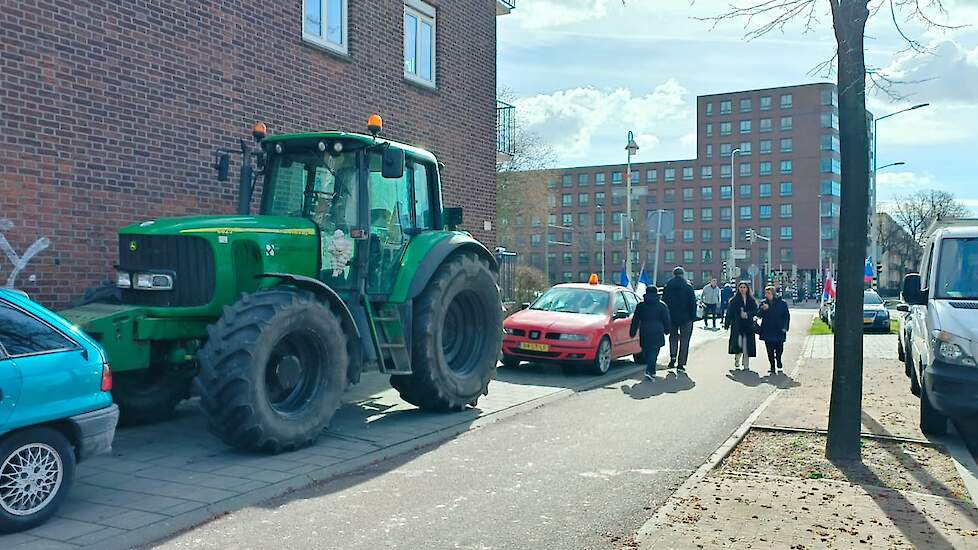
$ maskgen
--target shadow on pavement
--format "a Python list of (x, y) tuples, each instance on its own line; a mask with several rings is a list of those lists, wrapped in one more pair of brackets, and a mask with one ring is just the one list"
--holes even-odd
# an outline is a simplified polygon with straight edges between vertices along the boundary
[(727, 379), (737, 382), (749, 387), (756, 387), (764, 384), (768, 384), (774, 386), (779, 389), (787, 389), (800, 386), (798, 382), (783, 372), (779, 372), (775, 374), (769, 374), (762, 376), (759, 372), (752, 370), (731, 369), (726, 376)]
[(678, 393), (690, 390), (695, 387), (695, 381), (684, 372), (675, 373), (670, 371), (664, 378), (656, 378), (652, 381), (645, 379), (638, 383), (624, 384), (620, 386), (621, 391), (632, 398), (638, 400), (646, 399), (667, 393)]
[(596, 375), (589, 373), (587, 365), (564, 365), (545, 363), (522, 363), (519, 367), (501, 368), (497, 370), (496, 380), (514, 384), (565, 388), (577, 391), (592, 388), (629, 374), (631, 370), (641, 367), (630, 360), (620, 359), (613, 362), (611, 367), (605, 375)]

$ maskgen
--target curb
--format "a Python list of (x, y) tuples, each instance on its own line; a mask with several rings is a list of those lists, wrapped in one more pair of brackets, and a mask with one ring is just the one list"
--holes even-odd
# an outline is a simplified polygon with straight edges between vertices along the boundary
[(962, 440), (962, 436), (955, 426), (953, 431), (955, 435), (942, 437), (938, 440), (944, 444), (955, 464), (957, 468), (959, 476), (964, 483), (974, 505), (978, 507), (978, 465), (970, 451)]
[[(656, 512), (639, 530), (635, 537), (641, 548), (649, 547), (646, 541), (652, 537), (658, 529), (668, 522), (668, 517), (675, 509), (674, 503), (690, 495), (694, 488), (698, 484), (739, 445), (752, 428), (754, 423), (781, 392), (782, 388), (776, 388), (745, 420), (721, 446), (678, 488)], [(806, 356), (805, 350), (807, 350), (812, 339), (812, 335), (806, 335), (806, 339), (803, 344), (801, 353), (789, 375), (793, 378), (797, 375)]]

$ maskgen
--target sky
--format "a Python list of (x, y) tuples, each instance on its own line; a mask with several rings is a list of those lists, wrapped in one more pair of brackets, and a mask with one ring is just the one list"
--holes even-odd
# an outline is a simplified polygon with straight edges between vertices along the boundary
[[(827, 0), (815, 0), (817, 19), (807, 31), (799, 20), (754, 40), (746, 40), (745, 20), (715, 22), (703, 19), (723, 13), (730, 3), (725, 0), (625, 0), (577, 0), (518, 0), (512, 13), (498, 18), (497, 80), (501, 94), (515, 102), (520, 123), (554, 148), (558, 166), (624, 163), (627, 130), (633, 130), (640, 148), (637, 161), (695, 158), (695, 99), (697, 95), (816, 82), (834, 82), (835, 76), (812, 72), (833, 55), (835, 44)], [(936, 29), (908, 19), (901, 26), (904, 33), (926, 47), (926, 53), (910, 53), (892, 21), (888, 5), (875, 0), (866, 38), (866, 63), (899, 83), (892, 90), (904, 99), (895, 100), (880, 92), (868, 96), (867, 107), (878, 117), (924, 101), (931, 105), (879, 122), (878, 163), (906, 162), (878, 174), (878, 201), (884, 202), (919, 189), (937, 188), (951, 191), (978, 215), (978, 171), (965, 169), (978, 153), (978, 0), (944, 0), (945, 15), (932, 11), (934, 20), (962, 28)], [(746, 6), (761, 0), (732, 0), (735, 5)]]

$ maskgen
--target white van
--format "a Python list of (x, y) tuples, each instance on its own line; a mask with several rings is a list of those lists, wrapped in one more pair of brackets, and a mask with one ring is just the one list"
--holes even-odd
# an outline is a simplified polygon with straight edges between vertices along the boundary
[(928, 231), (920, 272), (906, 275), (903, 285), (903, 298), (910, 308), (910, 358), (914, 367), (910, 371), (912, 391), (921, 398), (920, 427), (925, 434), (941, 434), (947, 431), (947, 418), (970, 419), (978, 417), (978, 218), (936, 221)]

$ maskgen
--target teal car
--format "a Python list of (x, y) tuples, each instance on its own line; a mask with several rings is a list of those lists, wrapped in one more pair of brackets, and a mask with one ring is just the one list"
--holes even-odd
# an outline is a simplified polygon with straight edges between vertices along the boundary
[(100, 346), (78, 329), (18, 291), (0, 288), (0, 532), (14, 532), (37, 526), (52, 516), (63, 502), (73, 481), (76, 462), (110, 450), (118, 418), (118, 410), (111, 397), (111, 369)]

